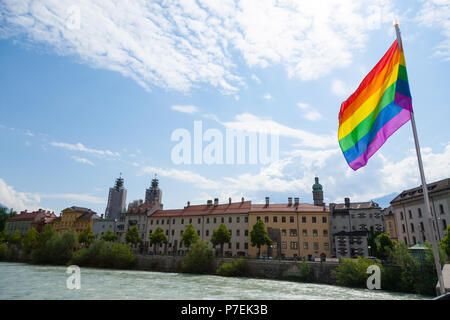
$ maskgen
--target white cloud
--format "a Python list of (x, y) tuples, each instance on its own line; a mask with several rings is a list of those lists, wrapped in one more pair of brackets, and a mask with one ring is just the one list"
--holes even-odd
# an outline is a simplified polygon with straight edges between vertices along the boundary
[(159, 168), (150, 166), (146, 166), (141, 170), (141, 174), (148, 174), (152, 175), (156, 173), (162, 177), (168, 177), (183, 182), (192, 184), (200, 188), (205, 189), (216, 189), (220, 187), (218, 183), (210, 179), (204, 177), (191, 171), (186, 170), (170, 169)]
[(269, 93), (267, 93), (263, 95), (263, 98), (267, 100), (271, 100), (272, 98), (271, 94)]
[[(383, 177), (384, 182), (392, 188), (405, 189), (421, 184), (420, 179), (419, 172), (415, 150), (410, 150), (410, 155), (397, 162), (392, 162), (383, 157), (383, 167), (380, 171)], [(442, 153), (433, 153), (432, 148), (422, 148), (421, 151), (426, 180), (427, 178), (427, 183), (432, 181), (450, 177), (450, 143), (447, 143)]]
[[(147, 89), (156, 86), (185, 92), (203, 83), (209, 84), (225, 94), (235, 94), (244, 83), (230, 52), (239, 54), (248, 66), (266, 67), (270, 65), (279, 65), (285, 68), (289, 76), (307, 80), (316, 79), (328, 74), (337, 68), (348, 66), (352, 60), (353, 53), (366, 45), (368, 31), (379, 28), (382, 22), (391, 22), (395, 12), (389, 0), (378, 0), (367, 3), (359, 1), (283, 1), (265, 0), (259, 1), (205, 0), (150, 2), (141, 0), (132, 2), (49, 0), (38, 1), (26, 0), (20, 1), (2, 1), (0, 5), (0, 38), (29, 39), (27, 46), (42, 44), (61, 55), (70, 55), (91, 66), (116, 71), (131, 78)], [(72, 28), (73, 15), (69, 15), (68, 8), (75, 5), (80, 11), (79, 27)]]
[[(345, 98), (349, 96), (352, 92), (352, 88), (347, 84), (343, 81), (338, 79), (334, 79), (332, 83), (331, 88), (332, 93), (341, 98)], [(355, 90), (357, 89), (355, 88), (354, 88)]]
[(304, 130), (291, 128), (270, 119), (264, 119), (249, 113), (245, 113), (237, 115), (236, 114), (235, 121), (227, 122), (222, 122), (220, 123), (229, 129), (239, 131), (245, 131), (272, 134), (277, 134), (280, 136), (294, 138), (299, 140), (299, 146), (305, 146), (315, 148), (326, 148), (332, 146), (336, 146), (337, 143), (335, 134), (323, 135), (315, 134)]
[(13, 208), (14, 210), (19, 211), (27, 209), (32, 210), (39, 209), (40, 196), (34, 194), (16, 191), (12, 186), (7, 185), (5, 181), (0, 178), (0, 203), (9, 208)]
[(77, 201), (86, 203), (97, 204), (106, 204), (106, 200), (103, 198), (90, 195), (82, 194), (66, 193), (64, 194), (42, 194), (38, 195), (42, 198), (61, 199), (63, 199)]
[(107, 150), (91, 149), (86, 147), (81, 143), (72, 144), (68, 143), (60, 142), (51, 142), (50, 144), (55, 147), (57, 147), (73, 151), (78, 151), (95, 154), (97, 155), (108, 156), (112, 156), (117, 157), (121, 155), (117, 152), (113, 152), (109, 150)]
[(450, 1), (446, 0), (429, 0), (425, 1), (422, 1), (422, 7), (417, 16), (416, 19), (419, 23), (421, 25), (439, 30), (441, 34), (444, 38), (439, 45), (435, 47), (435, 52), (433, 53), (437, 56), (443, 57), (445, 60), (450, 61)]
[(322, 117), (322, 115), (318, 111), (307, 104), (305, 103), (297, 103), (297, 107), (304, 111), (303, 117), (307, 119), (307, 120), (314, 121), (320, 120)]
[(51, 194), (29, 193), (17, 191), (13, 187), (8, 185), (4, 180), (0, 178), (0, 203), (9, 208), (13, 208), (14, 210), (19, 211), (27, 209), (28, 211), (40, 209), (51, 210), (42, 206), (41, 200), (45, 198), (58, 199), (64, 199), (95, 204), (105, 204), (106, 199), (84, 194), (67, 193), (63, 194)]
[(90, 165), (93, 166), (94, 166), (94, 163), (89, 160), (88, 159), (75, 156), (70, 157), (77, 162)]
[(256, 75), (252, 74), (251, 77), (253, 80), (259, 84), (261, 84), (261, 81)]
[(176, 111), (184, 113), (188, 113), (190, 114), (198, 112), (198, 107), (193, 105), (175, 105), (171, 106), (171, 109)]

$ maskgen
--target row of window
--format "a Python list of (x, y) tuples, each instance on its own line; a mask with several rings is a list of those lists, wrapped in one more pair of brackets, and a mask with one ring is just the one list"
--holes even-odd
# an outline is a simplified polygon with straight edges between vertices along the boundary
[[(381, 213), (374, 213), (376, 214), (369, 213), (369, 218), (375, 218), (377, 219), (381, 218)], [(362, 212), (363, 213), (358, 213), (358, 218), (366, 218), (367, 216), (367, 214)], [(351, 214), (351, 218), (355, 218), (356, 217), (355, 214)]]
[[(444, 231), (447, 229), (447, 223), (445, 219), (441, 219), (442, 223), (442, 227)], [(424, 224), (425, 223), (421, 222), (419, 224), (419, 230), (420, 232), (425, 231)], [(411, 223), (410, 226), (410, 232), (415, 232), (415, 227), (413, 223)], [(403, 233), (406, 233), (406, 228), (405, 224), (402, 224), (402, 229)], [(435, 226), (433, 222), (433, 226), (435, 230)]]
[[(317, 223), (317, 217), (314, 216), (310, 218), (312, 223)], [(272, 220), (273, 223), (277, 223), (278, 221), (278, 217), (273, 215)], [(295, 221), (295, 217), (290, 215), (289, 220), (290, 223), (294, 223)], [(281, 219), (281, 223), (286, 223), (286, 217), (282, 216)], [(307, 217), (301, 217), (302, 219), (302, 223), (307, 223)], [(264, 217), (264, 222), (267, 223), (269, 222), (269, 217), (267, 216)], [(322, 217), (322, 223), (327, 223), (327, 217)], [(258, 216), (256, 220), (260, 220), (262, 218)]]
[[(166, 220), (166, 224), (170, 224), (170, 219), (160, 219), (162, 220), (156, 219), (150, 219), (150, 223), (152, 226), (154, 222), (154, 220), (156, 225), (160, 225), (158, 224), (164, 225)], [(206, 224), (209, 224), (212, 220), (212, 223), (216, 224), (218, 220), (218, 218), (217, 217), (211, 218), (207, 217), (206, 220)], [(241, 221), (241, 217), (235, 217), (235, 221), (236, 223), (240, 223)], [(190, 225), (191, 224), (192, 224), (194, 220), (192, 219), (194, 218), (188, 218), (190, 219), (186, 219)], [(228, 221), (229, 223), (233, 223), (233, 217), (228, 217)], [(225, 223), (225, 219), (226, 218), (222, 217), (220, 219), (220, 223)], [(244, 217), (244, 222), (248, 224), (248, 217)], [(197, 218), (197, 223), (201, 225), (201, 218)], [(176, 219), (172, 219), (172, 225), (176, 225)], [(181, 220), (181, 224), (184, 225), (185, 221), (184, 217)]]
[[(298, 248), (298, 242), (294, 241), (290, 242), (290, 249), (293, 250), (297, 250)], [(318, 242), (314, 242), (313, 245), (313, 250), (318, 251), (319, 249), (319, 244)], [(308, 242), (304, 242), (303, 245), (303, 249), (305, 250), (309, 250), (309, 244)], [(324, 243), (323, 245), (323, 249), (326, 251), (330, 250), (329, 249), (329, 243)], [(282, 242), (281, 244), (281, 248), (283, 249), (287, 249), (287, 242)]]
[[(288, 234), (292, 237), (297, 237), (297, 230), (295, 229), (290, 229)], [(318, 231), (319, 230), (315, 229), (311, 232), (314, 237), (318, 237), (319, 235)], [(281, 233), (283, 237), (287, 237), (287, 231), (286, 229), (282, 229)], [(307, 228), (302, 230), (302, 235), (306, 237), (307, 235), (308, 237), (308, 232)], [(328, 237), (328, 230), (323, 230), (322, 234), (324, 237)], [(206, 230), (204, 235), (209, 236), (210, 234), (210, 230)], [(236, 231), (236, 236), (240, 236), (241, 234), (239, 229), (237, 230)], [(244, 230), (244, 236), (248, 237), (248, 230)], [(171, 235), (173, 236), (175, 235), (175, 231), (173, 228), (171, 231)], [(169, 230), (165, 230), (165, 233), (168, 237), (169, 233)], [(233, 233), (231, 229), (229, 231), (231, 236)], [(183, 230), (180, 230), (180, 236), (183, 232)], [(200, 230), (197, 230), (197, 232), (200, 236)], [(153, 229), (148, 232), (153, 233)]]
[[(439, 204), (439, 213), (441, 214), (445, 214), (444, 207), (442, 204)], [(422, 213), (421, 208), (418, 208), (417, 213), (419, 218), (421, 218), (423, 217)], [(413, 219), (413, 214), (411, 210), (408, 210), (408, 213), (409, 219)], [(404, 215), (402, 210), (400, 213), (400, 219), (403, 220), (404, 220)], [(430, 211), (432, 211), (431, 209), (430, 207)]]

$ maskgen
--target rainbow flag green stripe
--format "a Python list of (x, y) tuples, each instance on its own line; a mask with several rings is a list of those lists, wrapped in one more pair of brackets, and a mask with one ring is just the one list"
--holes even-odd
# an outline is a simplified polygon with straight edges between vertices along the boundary
[(356, 91), (347, 100), (342, 103), (339, 115), (339, 123), (338, 136), (341, 149), (347, 162), (352, 169), (356, 170), (366, 165), (368, 160), (385, 142), (391, 135), (410, 119), (410, 114), (412, 110), (412, 103), (403, 51), (399, 50), (398, 44), (396, 40), (378, 63), (364, 79)]

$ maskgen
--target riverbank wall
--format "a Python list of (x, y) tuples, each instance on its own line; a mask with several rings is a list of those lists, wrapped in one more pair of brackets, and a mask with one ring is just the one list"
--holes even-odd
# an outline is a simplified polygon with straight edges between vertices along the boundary
[[(299, 262), (293, 261), (273, 260), (251, 259), (246, 259), (248, 266), (250, 277), (259, 278), (287, 280), (295, 280), (300, 279), (301, 275), (299, 268)], [(182, 256), (146, 255), (142, 255), (136, 254), (137, 261), (136, 268), (140, 270), (166, 272), (180, 272), (181, 268)], [(338, 267), (338, 263), (326, 262), (307, 262), (311, 270), (311, 282), (327, 284), (335, 284), (336, 280), (332, 272), (336, 268)], [(215, 258), (216, 270), (225, 262), (231, 262), (237, 259), (233, 258)]]

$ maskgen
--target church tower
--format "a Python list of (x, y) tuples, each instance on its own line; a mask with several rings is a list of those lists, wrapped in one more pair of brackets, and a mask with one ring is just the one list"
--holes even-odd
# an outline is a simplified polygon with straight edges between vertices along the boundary
[(146, 204), (148, 202), (152, 202), (161, 203), (162, 197), (162, 192), (160, 188), (159, 187), (159, 181), (156, 177), (156, 174), (154, 179), (152, 179), (151, 187), (147, 189), (146, 188), (145, 200)]
[(126, 203), (126, 199), (127, 191), (124, 187), (124, 180), (121, 175), (116, 179), (115, 186), (109, 189), (108, 200), (107, 206), (105, 210), (105, 215), (106, 219), (118, 219), (121, 212), (125, 209)]
[(315, 183), (312, 187), (312, 189), (314, 205), (320, 206), (324, 206), (325, 204), (323, 201), (323, 188), (321, 184), (319, 182), (319, 178), (317, 177), (315, 177)]

